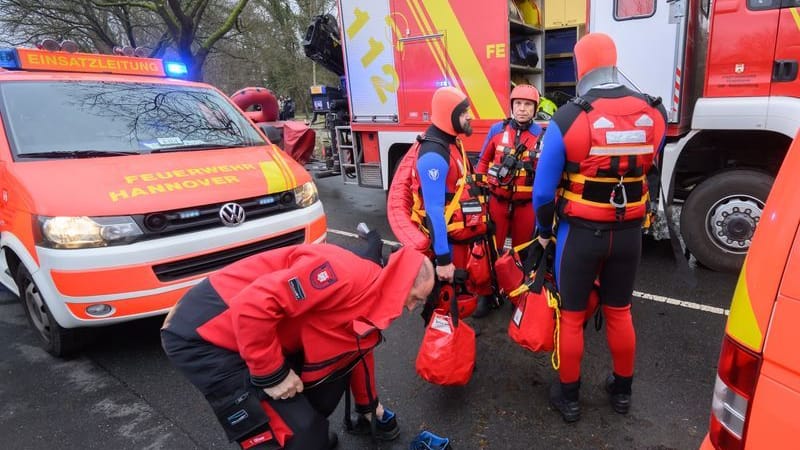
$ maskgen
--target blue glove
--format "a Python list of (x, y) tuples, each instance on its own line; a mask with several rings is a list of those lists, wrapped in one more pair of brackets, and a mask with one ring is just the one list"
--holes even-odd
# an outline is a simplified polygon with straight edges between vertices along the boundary
[(438, 436), (428, 431), (422, 431), (418, 436), (413, 439), (409, 447), (409, 450), (452, 450), (449, 439)]

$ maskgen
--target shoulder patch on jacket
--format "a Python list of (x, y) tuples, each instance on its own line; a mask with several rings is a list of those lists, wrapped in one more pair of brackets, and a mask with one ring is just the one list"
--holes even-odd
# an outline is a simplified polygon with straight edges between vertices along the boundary
[(295, 277), (288, 280), (289, 285), (294, 295), (296, 300), (300, 301), (306, 298), (304, 291), (300, 282), (298, 278)]
[(316, 289), (323, 289), (332, 285), (338, 281), (338, 279), (331, 266), (330, 263), (326, 262), (312, 271), (310, 277), (310, 284)]

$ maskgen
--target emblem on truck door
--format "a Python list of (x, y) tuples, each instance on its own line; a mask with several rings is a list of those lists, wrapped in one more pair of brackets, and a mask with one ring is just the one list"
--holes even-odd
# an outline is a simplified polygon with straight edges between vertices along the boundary
[(230, 227), (237, 226), (245, 221), (246, 215), (244, 208), (237, 203), (226, 203), (220, 208), (219, 215), (223, 224)]

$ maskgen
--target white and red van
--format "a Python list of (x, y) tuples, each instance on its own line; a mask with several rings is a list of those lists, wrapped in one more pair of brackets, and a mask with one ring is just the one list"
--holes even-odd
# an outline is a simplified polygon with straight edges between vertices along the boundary
[(186, 66), (155, 59), (17, 48), (0, 49), (0, 282), (20, 297), (28, 317), (49, 352), (61, 356), (78, 348), (78, 329), (164, 314), (187, 290), (210, 273), (234, 261), (268, 249), (300, 243), (319, 242), (326, 238), (326, 217), (309, 173), (272, 144), (223, 93), (209, 85), (179, 79)]
[(800, 422), (795, 414), (800, 407), (800, 359), (797, 348), (800, 341), (800, 227), (800, 197), (797, 193), (797, 174), (800, 169), (800, 133), (791, 145), (770, 193), (750, 249), (746, 257), (733, 297), (721, 349), (712, 402), (709, 430), (700, 448), (704, 450), (779, 449), (799, 448), (797, 437), (800, 433)]

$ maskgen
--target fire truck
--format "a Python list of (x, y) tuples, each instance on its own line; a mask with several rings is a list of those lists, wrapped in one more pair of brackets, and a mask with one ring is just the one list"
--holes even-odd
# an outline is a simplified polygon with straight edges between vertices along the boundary
[[(515, 1), (487, 0), (477, 7), (472, 2), (403, 0), (339, 0), (339, 27), (342, 31), (335, 43), (341, 45), (343, 82), (340, 90), (349, 101), (349, 121), (336, 126), (338, 152), (346, 180), (363, 186), (389, 188), (394, 167), (416, 137), (429, 123), (429, 103), (433, 91), (441, 85), (454, 85), (464, 90), (472, 100), (475, 134), (465, 142), (468, 151), (478, 152), (490, 124), (508, 115), (508, 93), (513, 82), (531, 82), (547, 95), (552, 92), (549, 65), (543, 66), (543, 57), (535, 65), (513, 59), (520, 37), (527, 37), (540, 54), (548, 38), (564, 31), (550, 27), (553, 15), (583, 14), (583, 20), (572, 19), (579, 33), (596, 30), (610, 34), (618, 45), (618, 67), (642, 92), (661, 97), (668, 112), (668, 137), (653, 200), (659, 203), (660, 219), (651, 231), (656, 238), (668, 236), (666, 223), (679, 220), (681, 242), (702, 265), (720, 271), (737, 271), (748, 249), (775, 175), (800, 124), (800, 84), (797, 78), (800, 53), (800, 12), (797, 1), (759, 0), (647, 0)], [(571, 47), (559, 55), (569, 61)], [(561, 23), (570, 26), (569, 17)]]

